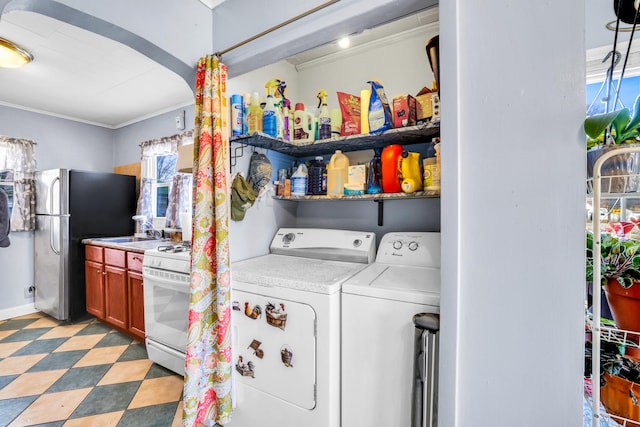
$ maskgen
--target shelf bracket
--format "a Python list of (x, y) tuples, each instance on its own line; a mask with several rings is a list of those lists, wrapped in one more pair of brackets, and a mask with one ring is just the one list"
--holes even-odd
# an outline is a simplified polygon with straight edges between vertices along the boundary
[(377, 205), (378, 213), (378, 226), (383, 226), (384, 206), (384, 200), (380, 199), (374, 199), (374, 202), (376, 202), (378, 206)]

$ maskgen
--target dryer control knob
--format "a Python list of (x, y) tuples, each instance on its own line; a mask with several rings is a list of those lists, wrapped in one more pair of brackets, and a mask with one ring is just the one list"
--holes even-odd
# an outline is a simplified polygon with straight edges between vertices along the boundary
[(398, 240), (393, 242), (393, 248), (397, 250), (401, 249), (403, 245), (401, 241)]
[(288, 233), (283, 236), (283, 242), (285, 243), (289, 243), (295, 240), (295, 234), (293, 233)]
[(414, 251), (418, 249), (418, 243), (414, 241), (411, 241), (408, 246), (409, 250)]

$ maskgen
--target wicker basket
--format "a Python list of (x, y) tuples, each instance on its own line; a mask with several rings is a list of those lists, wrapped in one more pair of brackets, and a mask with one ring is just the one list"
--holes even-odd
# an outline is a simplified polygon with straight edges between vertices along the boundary
[(287, 313), (278, 312), (273, 304), (269, 303), (265, 308), (266, 316), (266, 320), (269, 325), (285, 330), (287, 317)]

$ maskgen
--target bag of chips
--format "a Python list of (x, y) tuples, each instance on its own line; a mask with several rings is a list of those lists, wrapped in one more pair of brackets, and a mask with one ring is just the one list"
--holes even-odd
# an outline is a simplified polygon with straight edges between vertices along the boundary
[(361, 97), (341, 92), (337, 92), (338, 99), (342, 115), (342, 120), (341, 135), (344, 136), (359, 134), (361, 130), (360, 121), (360, 98)]

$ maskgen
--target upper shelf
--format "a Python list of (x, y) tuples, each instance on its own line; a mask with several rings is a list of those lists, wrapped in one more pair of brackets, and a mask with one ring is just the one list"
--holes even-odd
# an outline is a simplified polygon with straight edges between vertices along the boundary
[(338, 150), (345, 152), (357, 151), (384, 147), (390, 144), (397, 144), (406, 145), (431, 142), (432, 138), (440, 135), (440, 121), (389, 130), (381, 134), (375, 135), (366, 134), (332, 138), (331, 139), (314, 141), (310, 143), (294, 144), (259, 133), (229, 138), (231, 142), (239, 143), (275, 151), (295, 157), (304, 157), (316, 155), (331, 154)]

